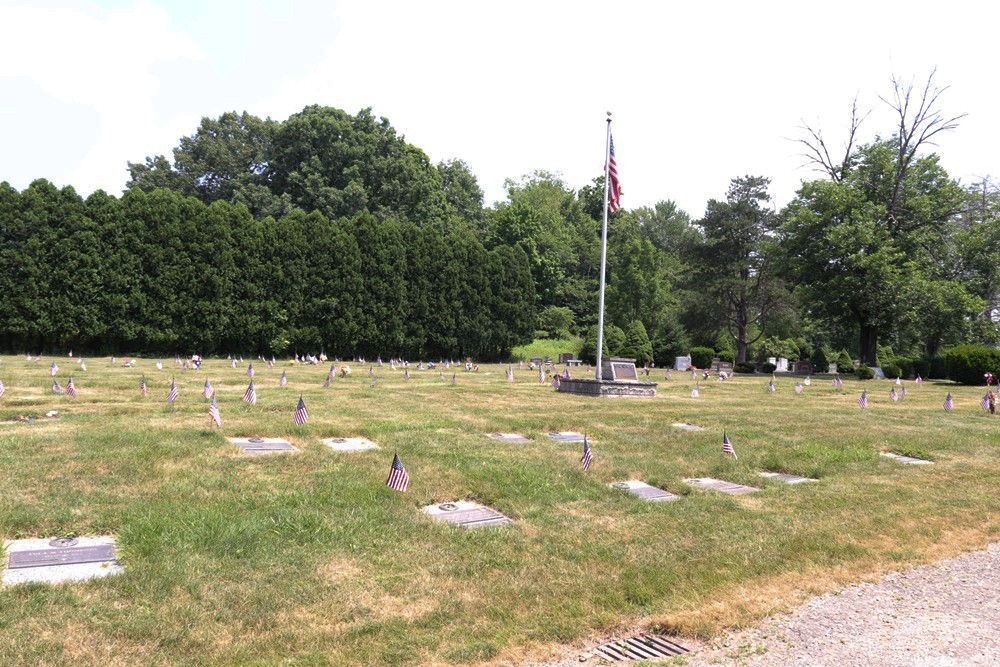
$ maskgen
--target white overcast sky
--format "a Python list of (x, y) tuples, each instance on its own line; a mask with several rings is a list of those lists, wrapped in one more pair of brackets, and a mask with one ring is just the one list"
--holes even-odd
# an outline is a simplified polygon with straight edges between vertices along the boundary
[(803, 179), (813, 178), (796, 143), (803, 121), (820, 127), (832, 144), (840, 146), (854, 96), (874, 112), (863, 128), (864, 138), (892, 134), (893, 120), (878, 96), (889, 96), (892, 75), (922, 85), (932, 68), (945, 91), (940, 105), (947, 115), (968, 114), (956, 131), (942, 138), (937, 149), (948, 172), (967, 183), (985, 175), (1000, 176), (1000, 88), (996, 86), (998, 4), (982, 2), (744, 2), (439, 1), (191, 0), (71, 2), (0, 0), (0, 179), (21, 190), (39, 176), (88, 194), (97, 188), (119, 195), (127, 179), (127, 161), (141, 162), (146, 155), (170, 154), (181, 136), (193, 133), (201, 118), (235, 110), (282, 120), (312, 103), (354, 112), (369, 106), (435, 162), (458, 157), (478, 176), (488, 205), (505, 198), (503, 182), (540, 169), (555, 173), (576, 190), (603, 171), (605, 112), (611, 109), (624, 206), (631, 208), (671, 199), (698, 218), (709, 198), (723, 198), (730, 179), (747, 174), (768, 176), (777, 205), (788, 202)]

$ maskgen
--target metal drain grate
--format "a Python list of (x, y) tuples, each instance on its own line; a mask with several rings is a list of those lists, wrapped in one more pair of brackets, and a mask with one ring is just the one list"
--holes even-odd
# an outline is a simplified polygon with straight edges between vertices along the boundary
[(607, 643), (594, 649), (594, 655), (610, 661), (621, 661), (644, 660), (676, 656), (689, 653), (688, 649), (662, 636), (644, 633), (636, 636), (617, 641)]

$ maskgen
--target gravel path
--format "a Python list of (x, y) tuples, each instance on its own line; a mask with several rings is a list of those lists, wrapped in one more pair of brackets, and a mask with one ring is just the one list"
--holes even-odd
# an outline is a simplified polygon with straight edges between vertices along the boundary
[[(1000, 571), (1000, 542), (984, 550), (888, 576), (876, 583), (855, 584), (834, 593), (813, 598), (793, 612), (772, 617), (756, 628), (726, 633), (710, 642), (679, 640), (693, 652), (676, 662), (687, 667), (729, 666), (750, 667), (935, 667), (1000, 665), (1000, 588), (996, 576)], [(603, 663), (592, 655), (577, 653), (558, 662), (545, 663), (544, 667), (565, 667), (623, 663)]]
[(890, 575), (878, 582), (852, 585), (836, 593), (814, 598), (794, 612), (770, 619), (758, 628), (726, 634), (707, 645), (690, 647), (696, 652), (684, 664), (690, 667), (713, 665), (737, 665), (745, 667), (786, 666), (860, 666), (898, 667), (977, 665), (1000, 665), (1000, 587), (995, 576), (1000, 570), (1000, 544), (994, 544), (983, 551), (966, 554), (950, 560)]

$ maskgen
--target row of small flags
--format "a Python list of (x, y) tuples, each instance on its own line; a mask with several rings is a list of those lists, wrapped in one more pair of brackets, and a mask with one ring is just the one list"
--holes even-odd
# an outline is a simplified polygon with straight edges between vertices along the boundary
[[(398, 453), (394, 453), (386, 486), (400, 492), (406, 492), (409, 482), (409, 475), (403, 465)], [(583, 470), (588, 472), (593, 460), (593, 452), (585, 433), (583, 445), (583, 453), (580, 461)], [(737, 459), (737, 455), (727, 434), (724, 432), (722, 449), (723, 453)]]

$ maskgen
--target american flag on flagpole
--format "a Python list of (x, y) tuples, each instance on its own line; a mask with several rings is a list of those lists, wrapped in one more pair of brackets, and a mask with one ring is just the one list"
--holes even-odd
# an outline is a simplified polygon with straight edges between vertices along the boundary
[(178, 389), (176, 383), (174, 379), (172, 381), (171, 388), (167, 398), (167, 403), (172, 404), (179, 394)]
[(893, 402), (897, 402), (899, 397), (897, 392), (896, 391), (895, 387), (893, 387), (890, 392), (890, 400)]
[(722, 446), (722, 450), (724, 454), (729, 455), (736, 459), (738, 458), (736, 453), (725, 431), (724, 432)]
[(56, 362), (53, 362), (49, 370), (49, 372), (50, 376), (54, 377), (58, 372), (58, 368)]
[(301, 426), (308, 422), (308, 413), (303, 399), (301, 395), (293, 416), (295, 424)]
[(64, 393), (63, 389), (56, 378), (53, 378), (52, 392), (57, 393)]
[(203, 391), (203, 395), (205, 399), (210, 399), (214, 394), (214, 389), (211, 384), (209, 379), (206, 379)]
[(802, 393), (803, 389), (803, 387), (801, 383), (796, 383), (795, 388), (794, 386), (795, 393), (800, 394)]
[(256, 404), (257, 399), (255, 386), (252, 378), (243, 397), (244, 401), (252, 406)]
[(592, 461), (592, 451), (589, 445), (589, 443), (586, 433), (583, 446), (583, 454), (581, 459), (581, 463), (584, 471), (588, 471)]
[(329, 388), (330, 386), (330, 375), (328, 374), (325, 378), (323, 384), (323, 388)]
[(989, 399), (993, 392), (992, 390), (983, 396), (980, 402), (981, 407), (984, 411), (988, 410), (989, 403)]
[(218, 428), (222, 426), (221, 420), (221, 416), (217, 399), (218, 398), (213, 396), (212, 402), (209, 409), (209, 414), (212, 422), (214, 422)]
[(694, 387), (691, 392), (691, 397), (694, 398), (698, 398), (700, 394), (699, 387), (700, 386), (696, 383)]
[(246, 370), (247, 377), (252, 379), (253, 378), (255, 373), (252, 362), (251, 362), (248, 367), (247, 372)]
[(944, 410), (948, 411), (952, 410), (954, 406), (953, 399), (950, 393), (948, 393), (945, 398), (943, 406)]
[(70, 377), (66, 389), (66, 394), (71, 397), (76, 397), (76, 391), (72, 376)]
[(162, 365), (162, 360), (158, 360), (156, 363), (156, 366), (157, 370), (162, 370), (163, 364)]
[(287, 378), (286, 371), (283, 370), (281, 377), (279, 381), (279, 387), (285, 387), (287, 383)]
[(862, 395), (858, 398), (857, 402), (861, 409), (867, 409), (868, 405), (866, 390), (863, 390)]
[(769, 380), (769, 382), (767, 388), (768, 392), (772, 392), (771, 393), (775, 392), (775, 381), (773, 377)]
[(921, 385), (923, 381), (922, 380), (921, 376), (918, 374), (915, 380), (915, 382), (917, 385)]
[(406, 492), (409, 481), (409, 476), (396, 452), (392, 462), (389, 476), (386, 482), (386, 486), (400, 492)]
[(613, 213), (620, 208), (621, 189), (615, 154), (613, 136), (609, 137), (608, 175), (609, 179), (608, 202), (608, 210)]

